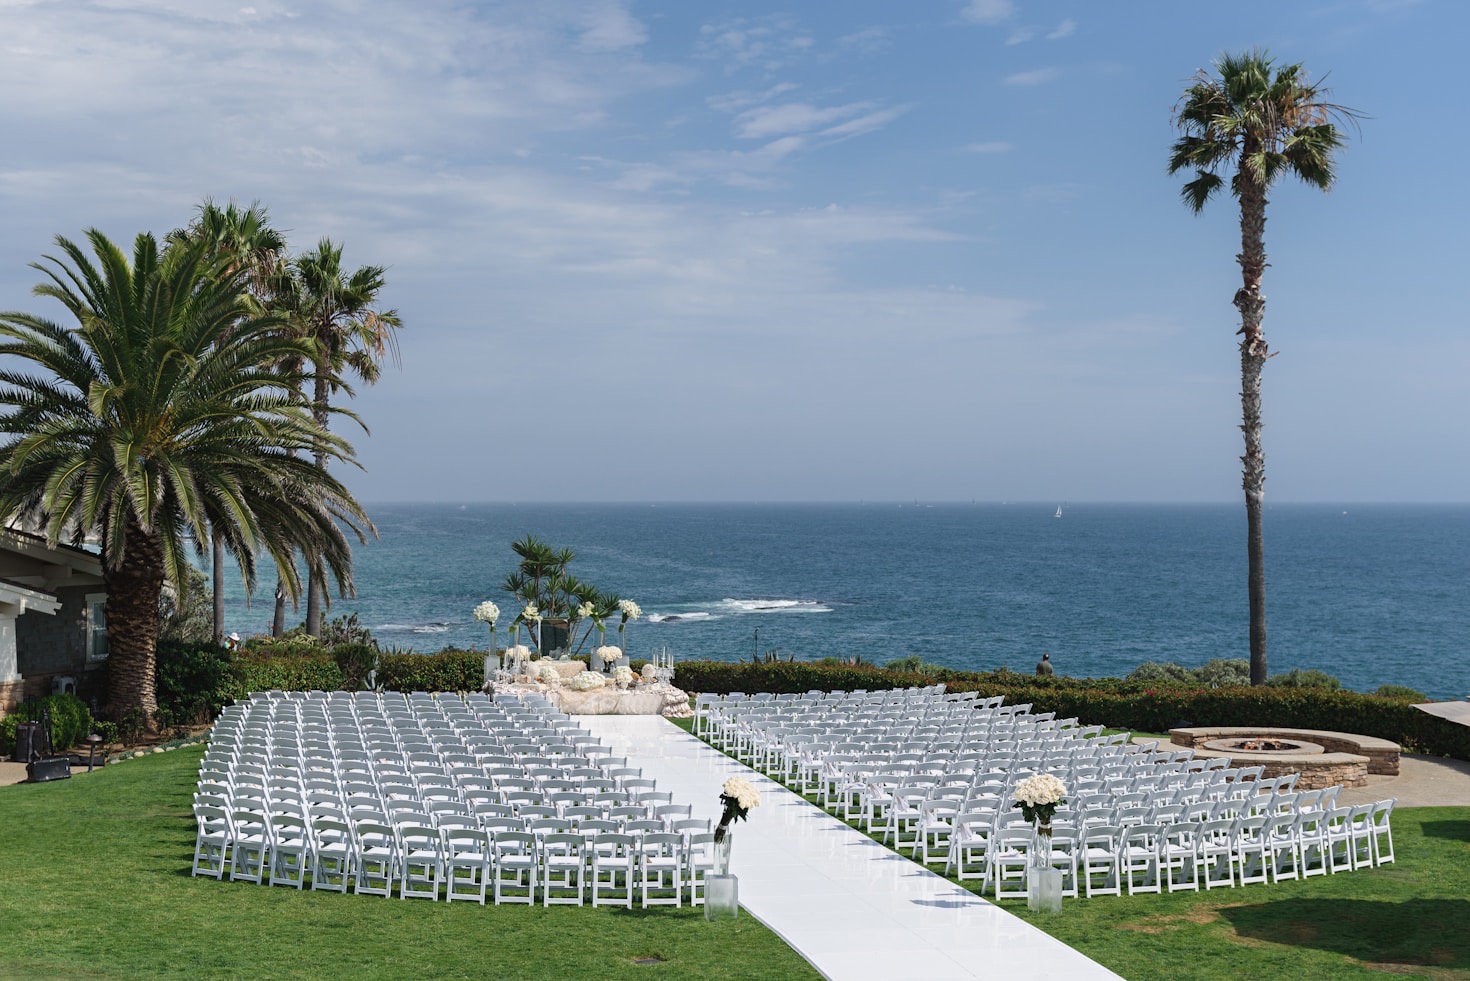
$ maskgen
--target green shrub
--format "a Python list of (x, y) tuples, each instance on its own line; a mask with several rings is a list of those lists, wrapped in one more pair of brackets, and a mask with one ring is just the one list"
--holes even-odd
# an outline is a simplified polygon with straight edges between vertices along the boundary
[(1378, 687), (1373, 694), (1380, 697), (1406, 700), (1413, 703), (1423, 703), (1429, 700), (1426, 694), (1410, 687), (1393, 684), (1385, 684)]
[(483, 685), (485, 652), (446, 648), (435, 654), (399, 653), (384, 653), (379, 656), (377, 684), (385, 690), (400, 691), (426, 691), (431, 692), (480, 690)]
[(156, 677), (158, 709), (164, 713), (162, 717), (154, 716), (161, 726), (180, 726), (210, 722), (228, 700), (227, 694), (231, 660), (228, 650), (210, 643), (188, 644), (160, 641), (157, 648)]
[(320, 640), (302, 632), (292, 631), (279, 638), (264, 636), (254, 636), (244, 640), (243, 649), (249, 652), (266, 655), (289, 656), (303, 656), (323, 653), (325, 648)]
[(320, 640), (323, 645), (333, 648), (346, 644), (364, 644), (376, 650), (377, 644), (371, 634), (370, 629), (360, 622), (358, 614), (354, 613), (337, 617), (323, 625)]
[(1170, 682), (1187, 683), (1195, 680), (1191, 670), (1181, 665), (1171, 662), (1157, 662), (1149, 661), (1139, 665), (1127, 676), (1125, 680), (1144, 683), (1166, 683)]
[(50, 712), (52, 745), (58, 753), (66, 752), (79, 743), (92, 731), (92, 717), (86, 704), (72, 694), (55, 694), (39, 699), (28, 700), (0, 721), (0, 754), (9, 755), (15, 751), (16, 725), (23, 721), (42, 721), (46, 711)]
[(1337, 678), (1323, 671), (1312, 669), (1294, 669), (1288, 672), (1272, 676), (1267, 681), (1268, 686), (1276, 687), (1315, 688), (1336, 690), (1341, 688), (1341, 683)]
[(1243, 659), (1213, 659), (1193, 672), (1198, 681), (1208, 687), (1242, 686), (1250, 684), (1250, 661)]
[(0, 719), (0, 755), (8, 757), (14, 754), (16, 740), (16, 727), (23, 719), (18, 713), (13, 712)]
[(231, 660), (229, 675), (222, 692), (231, 700), (241, 700), (256, 691), (281, 690), (290, 691), (337, 690), (343, 687), (342, 671), (331, 655), (318, 647), (313, 646), (308, 653), (275, 653), (253, 648), (236, 653)]
[(345, 642), (334, 645), (331, 650), (331, 654), (341, 673), (343, 687), (349, 690), (360, 690), (368, 675), (377, 665), (379, 655), (377, 649), (372, 644), (363, 642)]

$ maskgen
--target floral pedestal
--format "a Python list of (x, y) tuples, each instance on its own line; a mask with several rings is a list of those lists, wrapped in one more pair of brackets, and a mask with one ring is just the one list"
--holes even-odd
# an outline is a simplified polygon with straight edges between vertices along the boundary
[(1062, 904), (1063, 872), (1051, 865), (1052, 841), (1050, 822), (1038, 824), (1031, 848), (1027, 882), (1027, 902), (1029, 910), (1046, 913), (1060, 913)]
[(723, 838), (714, 842), (714, 868), (704, 879), (704, 914), (707, 921), (739, 918), (738, 888), (738, 877), (729, 872), (731, 851), (733, 835), (727, 831)]

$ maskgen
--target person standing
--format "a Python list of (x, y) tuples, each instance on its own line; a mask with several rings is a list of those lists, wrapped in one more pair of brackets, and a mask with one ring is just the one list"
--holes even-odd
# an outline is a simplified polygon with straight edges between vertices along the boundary
[(1041, 660), (1037, 665), (1035, 671), (1036, 675), (1049, 677), (1054, 675), (1054, 670), (1050, 660), (1049, 653), (1044, 652)]

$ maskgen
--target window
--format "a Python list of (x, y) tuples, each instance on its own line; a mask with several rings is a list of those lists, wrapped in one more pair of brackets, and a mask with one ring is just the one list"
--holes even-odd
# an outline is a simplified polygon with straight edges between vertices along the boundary
[(95, 593), (86, 595), (86, 631), (87, 657), (89, 661), (105, 660), (108, 656), (109, 650), (105, 616), (106, 593)]

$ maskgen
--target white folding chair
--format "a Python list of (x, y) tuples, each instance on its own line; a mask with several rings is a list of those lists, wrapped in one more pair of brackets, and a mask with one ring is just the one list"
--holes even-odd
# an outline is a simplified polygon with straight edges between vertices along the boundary
[(540, 840), (541, 868), (541, 890), (543, 907), (556, 904), (585, 905), (586, 873), (585, 838), (579, 833), (557, 832), (542, 836)]
[(228, 853), (233, 834), (228, 812), (224, 807), (196, 803), (194, 810), (197, 827), (196, 842), (191, 875), (205, 875), (221, 880), (229, 860)]
[(681, 906), (683, 897), (683, 875), (685, 863), (683, 835), (671, 832), (656, 832), (643, 835), (639, 843), (636, 869), (642, 906), (665, 905)]

